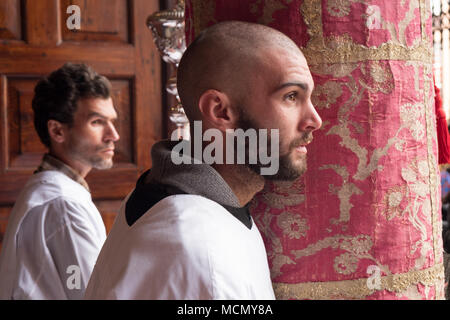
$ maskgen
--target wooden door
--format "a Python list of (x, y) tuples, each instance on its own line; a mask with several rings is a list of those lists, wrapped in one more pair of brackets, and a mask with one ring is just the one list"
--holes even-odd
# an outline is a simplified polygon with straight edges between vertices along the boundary
[[(39, 163), (45, 150), (34, 130), (31, 103), (34, 87), (41, 76), (46, 75), (62, 66), (65, 62), (85, 63), (111, 80), (113, 87), (113, 99), (119, 118), (117, 128), (121, 137), (117, 144), (114, 168), (105, 171), (92, 170), (87, 177), (94, 200), (103, 216), (108, 232), (121, 201), (132, 189), (140, 173), (151, 166), (150, 149), (153, 143), (161, 138), (164, 128), (162, 124), (160, 57), (153, 42), (151, 33), (146, 26), (146, 17), (160, 8), (158, 0), (0, 0), (0, 244), (5, 231), (10, 210), (19, 192)], [(75, 11), (67, 12), (67, 8), (72, 5), (78, 6), (81, 20), (80, 29), (69, 30), (67, 22)]]

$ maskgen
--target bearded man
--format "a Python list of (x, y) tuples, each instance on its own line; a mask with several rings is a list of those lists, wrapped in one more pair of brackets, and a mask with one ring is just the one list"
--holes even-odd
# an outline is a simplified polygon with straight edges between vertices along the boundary
[(40, 81), (35, 88), (35, 95), (32, 102), (35, 128), (42, 142), (50, 150), (44, 156), (42, 162), (27, 183), (18, 198), (11, 212), (0, 258), (0, 299), (81, 299), (84, 295), (85, 289), (98, 255), (106, 237), (105, 227), (100, 214), (92, 201), (90, 191), (85, 178), (92, 168), (103, 169), (111, 168), (113, 164), (114, 143), (120, 138), (113, 124), (117, 117), (110, 94), (111, 88), (110, 82), (87, 66), (68, 63)]
[[(280, 32), (262, 25), (231, 21), (217, 24), (206, 30), (188, 47), (181, 60), (178, 70), (178, 89), (182, 103), (193, 128), (191, 141), (160, 141), (152, 147), (152, 168), (140, 177), (134, 190), (125, 201), (101, 252), (87, 288), (86, 299), (274, 299), (265, 248), (259, 232), (248, 211), (247, 205), (254, 195), (263, 188), (265, 179), (294, 180), (306, 170), (306, 145), (312, 140), (312, 132), (321, 126), (321, 120), (310, 100), (314, 84), (304, 56), (294, 42)], [(279, 144), (279, 154), (270, 154), (279, 160), (279, 169), (271, 175), (261, 174), (266, 165), (262, 160), (254, 163), (235, 161), (207, 163), (202, 159), (210, 145), (194, 143), (198, 140), (196, 129), (201, 120), (201, 142), (209, 141), (213, 135), (215, 152), (225, 154), (241, 150), (247, 155), (264, 153), (268, 148), (264, 144), (251, 148), (252, 143), (240, 142), (244, 145), (227, 145), (228, 137), (238, 130), (263, 129), (277, 132), (265, 141)]]

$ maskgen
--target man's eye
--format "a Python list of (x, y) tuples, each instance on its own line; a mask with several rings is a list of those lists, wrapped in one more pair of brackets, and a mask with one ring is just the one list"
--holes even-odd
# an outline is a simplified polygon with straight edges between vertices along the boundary
[(286, 100), (293, 102), (295, 102), (297, 98), (297, 92), (292, 92), (288, 94), (285, 97)]
[(98, 125), (103, 123), (104, 122), (100, 119), (95, 119), (97, 120), (93, 120), (92, 123), (93, 124)]

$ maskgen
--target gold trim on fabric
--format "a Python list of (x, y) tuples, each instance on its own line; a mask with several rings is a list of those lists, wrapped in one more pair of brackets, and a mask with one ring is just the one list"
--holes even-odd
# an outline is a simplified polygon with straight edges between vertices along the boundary
[[(350, 36), (346, 35), (334, 37), (324, 37), (322, 27), (322, 2), (314, 0), (305, 0), (301, 7), (301, 13), (308, 28), (308, 34), (312, 37), (305, 48), (302, 48), (309, 65), (313, 65), (339, 63), (352, 63), (371, 60), (394, 60), (419, 61), (425, 63), (432, 63), (432, 48), (426, 36), (424, 18), (428, 12), (425, 2), (425, 0), (418, 1), (418, 6), (413, 6), (413, 0), (404, 21), (399, 23), (399, 36), (394, 32), (390, 32), (392, 36), (393, 40), (385, 43), (378, 47), (369, 47), (354, 43)], [(421, 18), (422, 38), (420, 42), (410, 47), (407, 46), (404, 34), (409, 21), (414, 17), (414, 10), (418, 7), (422, 15)], [(387, 22), (383, 22), (384, 28), (390, 31), (391, 27)]]
[[(442, 229), (440, 203), (441, 202), (439, 191), (440, 178), (438, 165), (437, 156), (433, 151), (433, 144), (437, 146), (436, 135), (436, 128), (435, 115), (433, 111), (434, 101), (431, 89), (433, 85), (432, 72), (432, 67), (426, 64), (423, 68), (424, 78), (423, 88), (426, 121), (427, 143), (428, 162), (429, 168), (430, 201), (432, 216), (432, 224), (433, 246), (435, 262), (443, 262), (443, 252), (438, 248), (442, 248)], [(426, 31), (426, 23), (430, 16), (431, 9), (426, 0), (420, 0), (419, 2), (421, 17), (421, 21), (422, 41), (431, 45), (431, 41), (428, 37)]]
[(392, 60), (419, 61), (425, 63), (432, 63), (432, 47), (424, 43), (412, 49), (396, 44), (390, 42), (384, 43), (379, 47), (372, 47), (368, 48), (362, 45), (356, 44), (346, 37), (338, 37), (328, 42), (337, 48), (321, 48), (307, 47), (302, 50), (308, 61), (308, 64), (313, 65), (332, 63), (351, 63), (372, 60)]
[(431, 94), (432, 79), (431, 77), (432, 73), (431, 68), (427, 69), (424, 65), (424, 82), (423, 84), (426, 125), (427, 147), (429, 174), (430, 202), (432, 217), (432, 222), (431, 224), (432, 228), (433, 242), (434, 258), (436, 262), (442, 262), (443, 257), (442, 252), (439, 248), (442, 248), (442, 231), (440, 203), (440, 197), (439, 190), (440, 178), (437, 158), (433, 150), (434, 143), (437, 145), (436, 134), (435, 116), (433, 110), (433, 98)]
[[(405, 273), (382, 276), (379, 289), (370, 289), (371, 285), (368, 285), (369, 278), (339, 281), (317, 282), (311, 282), (294, 284), (280, 283), (273, 283), (273, 287), (277, 299), (310, 299), (314, 300), (323, 299), (363, 299), (373, 294), (378, 291), (386, 290), (395, 293), (400, 296), (409, 294), (406, 292), (413, 286), (417, 286), (419, 283), (425, 286), (434, 286), (438, 287), (444, 278), (444, 267), (442, 262), (427, 269), (410, 271)], [(440, 295), (437, 292), (436, 296)]]
[[(346, 63), (353, 63), (372, 60), (394, 60), (417, 61), (432, 64), (432, 47), (425, 31), (426, 19), (430, 13), (425, 0), (411, 1), (409, 9), (403, 21), (399, 22), (399, 30), (398, 34), (389, 22), (382, 21), (383, 28), (391, 34), (392, 40), (382, 44), (378, 47), (369, 47), (355, 43), (349, 35), (333, 37), (324, 37), (322, 26), (322, 2), (315, 0), (305, 0), (301, 6), (300, 12), (308, 29), (307, 31), (311, 38), (306, 47), (302, 49), (310, 66), (323, 64)], [(214, 13), (216, 9), (215, 1), (192, 0), (193, 12), (193, 27), (196, 36), (208, 26), (208, 22), (215, 22)], [(418, 8), (421, 14), (421, 28), (422, 36), (420, 41), (411, 47), (406, 46), (405, 30), (409, 23), (414, 17), (414, 11)], [(286, 4), (275, 2), (265, 3), (263, 15), (260, 19), (260, 23), (267, 24), (271, 22), (273, 13), (286, 7)], [(349, 0), (353, 2), (362, 2), (357, 0)]]
[(422, 39), (423, 41), (427, 41), (430, 43), (430, 47), (432, 45), (432, 41), (430, 37), (430, 35), (427, 35), (426, 30), (426, 24), (428, 19), (431, 19), (431, 4), (429, 1), (423, 0), (419, 0), (419, 4), (421, 19), (421, 29)]

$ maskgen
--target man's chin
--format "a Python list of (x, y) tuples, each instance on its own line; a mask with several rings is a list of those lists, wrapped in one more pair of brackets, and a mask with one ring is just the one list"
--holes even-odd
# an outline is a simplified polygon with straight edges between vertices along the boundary
[(278, 170), (275, 174), (271, 175), (261, 175), (261, 170), (262, 166), (254, 165), (250, 165), (248, 166), (251, 170), (260, 175), (266, 180), (275, 181), (293, 181), (300, 177), (306, 172), (307, 168), (306, 160), (299, 163), (295, 164), (285, 158), (280, 158), (280, 161)]
[(273, 175), (263, 176), (266, 180), (289, 181), (294, 181), (305, 173), (307, 169), (307, 160), (306, 155), (300, 155), (293, 153), (280, 157), (279, 162), (279, 169), (277, 173)]
[(92, 167), (99, 170), (104, 170), (112, 168), (113, 164), (113, 160), (111, 159), (100, 159), (102, 160), (97, 160), (92, 162)]

